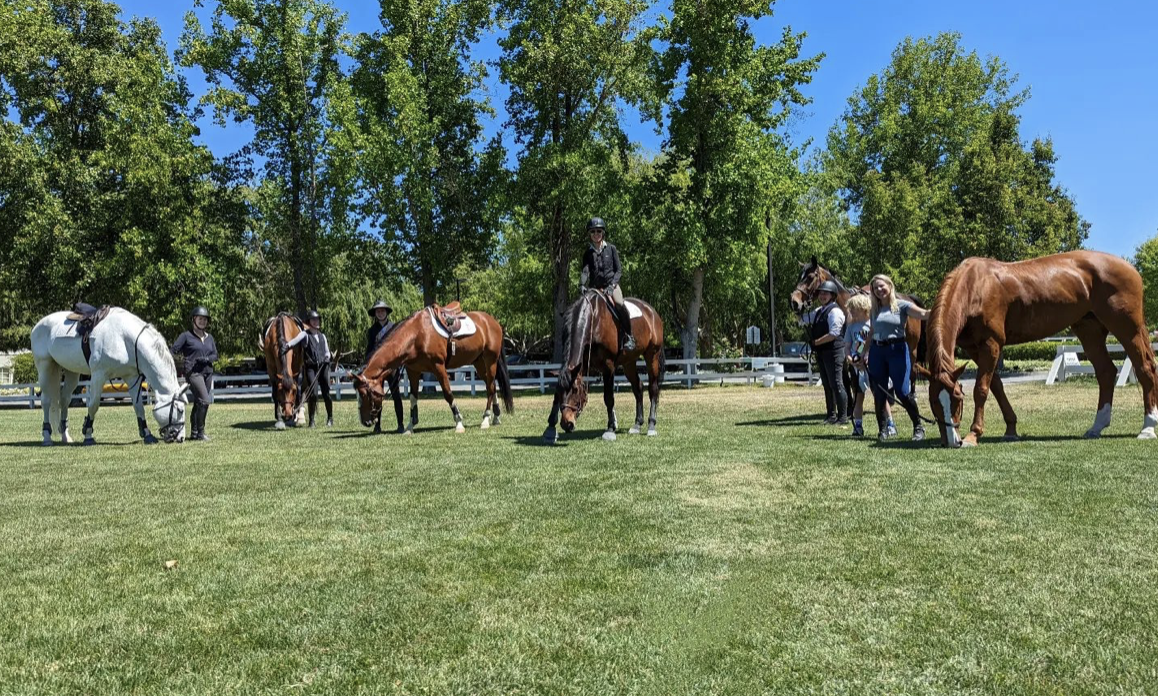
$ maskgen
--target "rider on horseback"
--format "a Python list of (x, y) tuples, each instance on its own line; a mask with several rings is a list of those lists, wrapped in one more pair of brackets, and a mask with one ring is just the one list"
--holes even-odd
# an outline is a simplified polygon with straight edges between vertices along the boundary
[(636, 345), (631, 326), (631, 322), (620, 285), (622, 270), (619, 254), (615, 246), (605, 241), (605, 228), (603, 220), (598, 217), (593, 217), (586, 223), (591, 242), (584, 254), (580, 279), (580, 294), (586, 291), (589, 281), (592, 288), (604, 290), (614, 303), (616, 308), (616, 317), (621, 333), (624, 337), (622, 352), (634, 351)]

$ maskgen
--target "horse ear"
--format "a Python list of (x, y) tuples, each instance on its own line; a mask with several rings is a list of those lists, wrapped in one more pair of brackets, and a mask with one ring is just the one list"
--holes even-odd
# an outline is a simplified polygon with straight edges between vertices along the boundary
[(959, 381), (963, 373), (965, 372), (967, 365), (962, 365), (953, 371), (953, 376), (954, 382)]
[(811, 266), (818, 267), (819, 267), (819, 264), (817, 259), (815, 255), (812, 255), (810, 260)]

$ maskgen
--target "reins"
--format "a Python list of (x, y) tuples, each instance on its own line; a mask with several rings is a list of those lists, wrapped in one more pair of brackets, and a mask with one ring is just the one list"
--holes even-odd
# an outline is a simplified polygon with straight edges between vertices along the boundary
[[(580, 352), (581, 361), (580, 366), (590, 367), (590, 360), (593, 347), (593, 340), (595, 324), (597, 319), (595, 309), (595, 304), (597, 300), (597, 291), (593, 291), (586, 297), (582, 300), (588, 301), (592, 308), (591, 317), (589, 322), (587, 336), (584, 342), (584, 347)], [(586, 383), (582, 388), (584, 389), (582, 402), (577, 406), (573, 406), (564, 402), (562, 410), (570, 409), (575, 412), (576, 418), (581, 414), (585, 407), (587, 399)], [(579, 377), (580, 380), (585, 380), (585, 369), (584, 374)], [(583, 355), (584, 349), (586, 352), (586, 361), (583, 360)]]

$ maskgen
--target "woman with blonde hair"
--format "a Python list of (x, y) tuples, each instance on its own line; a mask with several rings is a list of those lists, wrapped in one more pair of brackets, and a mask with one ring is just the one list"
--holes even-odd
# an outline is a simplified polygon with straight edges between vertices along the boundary
[(925, 434), (913, 394), (910, 380), (911, 360), (905, 334), (905, 327), (910, 317), (922, 320), (927, 319), (928, 311), (908, 301), (897, 299), (893, 280), (884, 274), (877, 274), (870, 284), (872, 298), (870, 315), (872, 343), (868, 355), (868, 370), (874, 395), (879, 431), (879, 439), (884, 440), (892, 436), (886, 426), (884, 407), (888, 400), (887, 388), (891, 380), (895, 397), (909, 415), (913, 425), (913, 440), (923, 440)]

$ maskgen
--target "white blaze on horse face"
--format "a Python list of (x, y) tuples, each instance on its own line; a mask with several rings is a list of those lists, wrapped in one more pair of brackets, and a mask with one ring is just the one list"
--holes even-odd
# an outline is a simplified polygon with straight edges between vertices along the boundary
[(1158, 427), (1158, 409), (1150, 411), (1145, 417), (1143, 430), (1138, 434), (1138, 439), (1154, 439), (1158, 438), (1158, 434), (1156, 434), (1156, 427)]
[(952, 414), (950, 393), (946, 390), (942, 390), (939, 395), (939, 401), (943, 410), (942, 417), (949, 447), (957, 447), (961, 446), (961, 439), (956, 427), (952, 423)]
[(1095, 438), (1099, 437), (1104, 429), (1110, 425), (1112, 413), (1112, 404), (1107, 404), (1098, 409), (1093, 426), (1084, 435), (1089, 438)]

